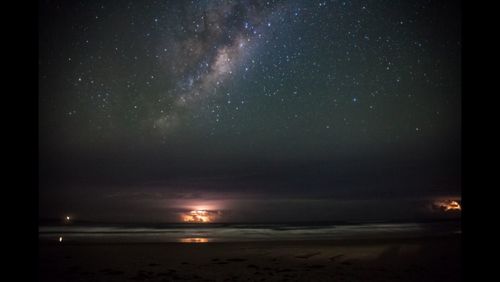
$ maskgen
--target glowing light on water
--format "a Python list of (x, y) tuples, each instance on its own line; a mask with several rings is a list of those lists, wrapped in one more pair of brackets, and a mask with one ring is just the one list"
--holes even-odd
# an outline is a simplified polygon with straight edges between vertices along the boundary
[(208, 238), (181, 238), (180, 241), (182, 243), (207, 243), (209, 242)]
[(62, 242), (63, 238), (64, 237), (59, 237), (59, 242)]

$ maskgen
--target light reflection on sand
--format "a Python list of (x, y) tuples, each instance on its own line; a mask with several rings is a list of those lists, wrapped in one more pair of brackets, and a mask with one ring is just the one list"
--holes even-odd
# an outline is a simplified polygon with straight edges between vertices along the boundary
[(180, 237), (179, 242), (184, 243), (208, 243), (209, 241), (209, 239), (207, 238), (195, 237), (197, 238), (181, 238)]

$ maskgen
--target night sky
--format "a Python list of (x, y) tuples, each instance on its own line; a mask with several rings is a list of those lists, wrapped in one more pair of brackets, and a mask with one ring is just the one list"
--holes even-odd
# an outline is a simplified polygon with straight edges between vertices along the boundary
[(460, 198), (461, 56), (461, 14), (459, 1), (392, 0), (362, 1), (199, 1), (39, 1), (39, 139), (40, 163), (39, 214), (40, 218), (59, 218), (69, 213), (80, 220), (177, 222), (179, 213), (194, 209), (222, 211), (222, 221), (276, 221), (392, 219), (442, 216), (428, 208), (429, 203), (438, 198)]

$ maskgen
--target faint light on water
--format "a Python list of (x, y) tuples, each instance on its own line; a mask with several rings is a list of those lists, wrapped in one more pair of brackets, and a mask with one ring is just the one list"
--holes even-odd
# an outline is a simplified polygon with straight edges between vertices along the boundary
[(182, 243), (207, 243), (209, 242), (208, 238), (203, 238), (198, 237), (194, 238), (181, 238), (180, 241)]
[(63, 237), (61, 237), (63, 236), (59, 237), (59, 242), (62, 242), (63, 241)]

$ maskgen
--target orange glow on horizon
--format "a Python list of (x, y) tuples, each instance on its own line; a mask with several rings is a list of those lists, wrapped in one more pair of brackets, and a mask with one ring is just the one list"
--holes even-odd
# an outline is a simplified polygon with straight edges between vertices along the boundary
[(446, 201), (440, 201), (435, 203), (436, 206), (442, 210), (446, 212), (453, 211), (461, 211), (461, 206), (459, 202), (452, 200), (448, 200)]
[(182, 219), (184, 222), (191, 223), (209, 223), (214, 221), (215, 219), (215, 214), (216, 213), (205, 210), (194, 210), (187, 213), (183, 214), (182, 215)]
[(445, 211), (454, 210), (461, 210), (461, 207), (459, 203), (455, 201), (451, 201), (448, 205), (445, 206)]

